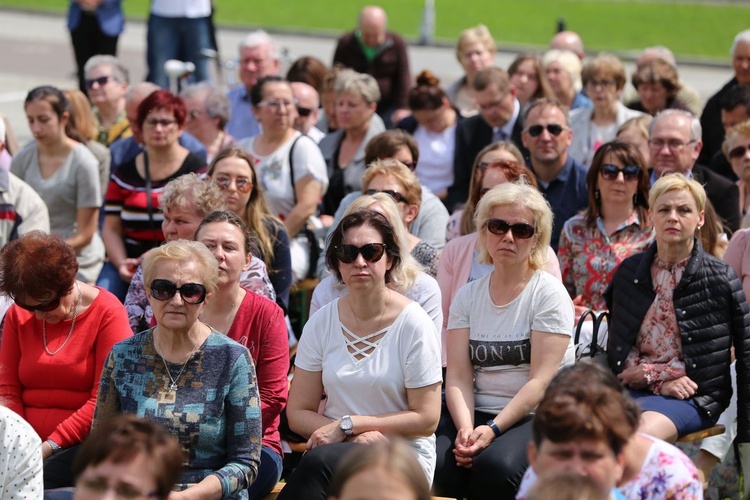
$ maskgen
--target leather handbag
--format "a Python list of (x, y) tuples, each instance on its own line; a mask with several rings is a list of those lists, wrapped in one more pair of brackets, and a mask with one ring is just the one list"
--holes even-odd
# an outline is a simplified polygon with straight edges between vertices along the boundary
[[(603, 322), (608, 320), (609, 314), (606, 310), (598, 314), (594, 311), (588, 308), (580, 317), (578, 321), (574, 337), (576, 362), (588, 362), (600, 364), (603, 366), (608, 366), (606, 349), (599, 344), (599, 335), (601, 326)], [(590, 343), (586, 344), (581, 342), (581, 331), (584, 324), (590, 315), (592, 323), (592, 337)]]

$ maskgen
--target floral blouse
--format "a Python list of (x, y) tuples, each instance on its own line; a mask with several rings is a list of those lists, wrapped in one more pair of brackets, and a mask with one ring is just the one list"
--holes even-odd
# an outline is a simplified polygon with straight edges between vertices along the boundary
[(686, 375), (680, 337), (673, 300), (673, 293), (685, 270), (689, 257), (677, 263), (665, 262), (656, 257), (651, 267), (651, 275), (656, 297), (646, 314), (636, 339), (636, 343), (625, 361), (625, 368), (642, 364), (650, 388), (655, 394), (659, 394), (663, 383)]
[(597, 218), (596, 223), (593, 227), (587, 225), (582, 214), (574, 216), (565, 223), (561, 235), (558, 250), (558, 254), (563, 282), (571, 297), (582, 296), (582, 305), (597, 311), (607, 310), (603, 294), (609, 284), (616, 269), (626, 257), (645, 251), (653, 241), (654, 235), (652, 228), (640, 229), (638, 215), (634, 212), (629, 219), (619, 226), (611, 235), (607, 235), (602, 218)]

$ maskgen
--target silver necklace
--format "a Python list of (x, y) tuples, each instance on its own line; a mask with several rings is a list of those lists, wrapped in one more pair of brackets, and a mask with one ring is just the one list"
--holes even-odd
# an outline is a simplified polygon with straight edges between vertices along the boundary
[(65, 346), (71, 338), (76, 322), (78, 311), (82, 301), (82, 295), (79, 283), (76, 280), (76, 284), (78, 293), (78, 297), (76, 302), (74, 308), (73, 316), (71, 325), (70, 330), (66, 338), (59, 348), (53, 352), (49, 350), (47, 343), (46, 332), (46, 319), (43, 319), (43, 346), (45, 351), (49, 356), (53, 356), (60, 352)]
[(157, 348), (157, 352), (161, 358), (168, 376), (171, 382), (169, 388), (170, 392), (176, 392), (177, 388), (177, 384), (186, 367), (187, 364), (190, 360), (195, 352), (195, 348), (190, 352), (187, 359), (183, 364), (180, 370), (175, 378), (172, 377), (171, 371), (163, 355), (159, 351)]

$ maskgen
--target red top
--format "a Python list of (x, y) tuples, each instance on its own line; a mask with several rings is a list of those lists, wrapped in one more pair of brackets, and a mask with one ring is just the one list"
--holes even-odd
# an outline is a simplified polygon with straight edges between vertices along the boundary
[[(98, 286), (99, 293), (90, 306), (78, 317), (68, 344), (52, 357), (44, 351), (42, 336), (42, 323), (35, 315), (12, 304), (6, 315), (0, 346), (0, 398), (6, 406), (20, 415), (30, 424), (43, 440), (50, 439), (65, 449), (82, 441), (90, 431), (95, 408), (100, 376), (105, 360), (114, 344), (131, 336), (126, 310), (116, 297)], [(71, 319), (57, 324), (47, 324), (48, 349), (53, 352), (59, 348), (70, 331)]]
[(289, 347), (287, 329), (283, 311), (276, 303), (251, 291), (247, 291), (228, 333), (228, 337), (247, 347), (255, 364), (256, 372), (261, 400), (263, 435), (262, 444), (274, 449), (279, 455), (283, 454), (280, 442), (279, 426), (281, 410), (286, 406), (288, 394)]

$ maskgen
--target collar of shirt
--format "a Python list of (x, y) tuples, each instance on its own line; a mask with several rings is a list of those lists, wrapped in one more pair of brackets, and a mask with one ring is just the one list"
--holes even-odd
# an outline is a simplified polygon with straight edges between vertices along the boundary
[[(652, 169), (650, 179), (651, 186), (652, 185), (657, 181), (659, 177), (656, 172), (655, 169)], [(687, 179), (692, 179), (692, 170), (690, 170), (683, 174)]]
[[(634, 211), (628, 219), (620, 224), (612, 234), (615, 234), (627, 227), (634, 225), (639, 225), (640, 222), (637, 211)], [(603, 235), (608, 239), (610, 238), (605, 228), (603, 219), (599, 216), (596, 221), (596, 225)]]
[(520, 111), (521, 107), (518, 99), (514, 98), (514, 108), (513, 113), (510, 119), (501, 127), (497, 128), (493, 126), (493, 134), (495, 134), (498, 129), (504, 133), (508, 141), (510, 141), (512, 137), (513, 130), (518, 119), (520, 115)]

